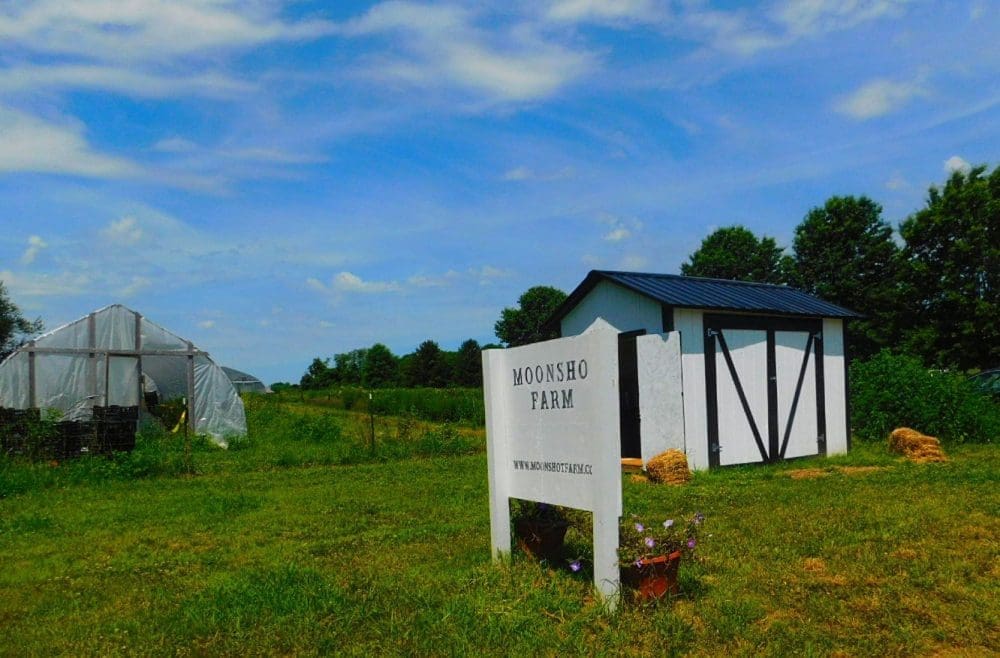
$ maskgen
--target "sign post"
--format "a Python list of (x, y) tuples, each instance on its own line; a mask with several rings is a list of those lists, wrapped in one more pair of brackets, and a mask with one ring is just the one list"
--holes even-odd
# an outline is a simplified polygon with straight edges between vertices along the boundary
[(617, 604), (619, 592), (619, 572), (617, 556), (619, 520), (622, 512), (617, 341), (618, 331), (599, 318), (584, 334), (514, 348), (483, 351), (483, 358), (490, 499), (492, 557), (497, 561), (511, 550), (509, 498), (513, 497), (591, 511), (593, 515), (594, 585), (612, 610)]

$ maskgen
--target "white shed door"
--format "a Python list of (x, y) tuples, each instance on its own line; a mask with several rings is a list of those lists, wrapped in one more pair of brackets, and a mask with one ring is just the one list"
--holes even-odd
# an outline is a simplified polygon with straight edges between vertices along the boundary
[[(724, 338), (730, 360), (738, 376), (734, 378), (723, 350), (722, 341), (716, 341), (716, 355), (715, 364), (717, 387), (717, 401), (720, 454), (720, 465), (727, 465), (760, 462), (765, 460), (758, 445), (764, 446), (768, 436), (768, 406), (766, 332), (759, 330), (725, 329)], [(740, 387), (747, 405), (745, 409), (740, 394)]]
[(705, 314), (704, 318), (709, 459), (710, 466), (765, 462), (825, 453), (825, 422), (822, 357), (822, 326), (819, 320)]
[(791, 458), (818, 454), (818, 438), (820, 434), (818, 423), (816, 364), (810, 333), (775, 331), (775, 355), (777, 378), (778, 435), (781, 440), (780, 458)]

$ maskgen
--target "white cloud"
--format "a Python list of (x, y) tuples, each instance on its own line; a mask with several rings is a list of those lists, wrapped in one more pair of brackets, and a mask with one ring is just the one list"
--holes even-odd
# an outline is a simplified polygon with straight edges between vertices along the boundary
[(651, 21), (658, 13), (650, 0), (557, 0), (549, 8), (546, 14), (549, 19), (560, 21), (582, 22)]
[(619, 242), (628, 238), (631, 236), (631, 232), (625, 227), (618, 227), (607, 233), (603, 237), (604, 240), (610, 242)]
[(0, 8), (0, 39), (30, 52), (46, 54), (70, 54), (111, 61), (161, 61), (166, 58), (197, 54), (208, 54), (228, 49), (246, 49), (269, 42), (311, 39), (330, 33), (332, 24), (322, 21), (284, 22), (275, 15), (277, 4), (269, 2), (238, 2), (234, 0), (132, 0), (128, 2), (108, 2), (104, 0), (28, 0), (27, 2), (7, 3)]
[(80, 294), (87, 291), (93, 283), (90, 277), (85, 274), (66, 272), (51, 274), (32, 274), (25, 276), (18, 275), (10, 270), (1, 270), (0, 278), (13, 296), (19, 297), (67, 296)]
[(113, 66), (88, 64), (60, 64), (56, 65), (30, 65), (6, 68), (0, 72), (0, 91), (15, 92), (47, 90), (98, 89), (141, 98), (162, 98), (180, 96), (196, 96), (227, 99), (255, 90), (254, 85), (219, 74), (198, 74), (170, 76)]
[(867, 83), (851, 94), (839, 100), (834, 107), (837, 111), (858, 120), (865, 120), (891, 113), (899, 109), (915, 97), (926, 95), (926, 91), (920, 84), (912, 82), (896, 82), (884, 79), (876, 79)]
[(132, 297), (151, 286), (152, 282), (149, 278), (142, 276), (134, 276), (127, 285), (120, 289), (119, 296), (126, 298)]
[(83, 135), (83, 128), (78, 125), (57, 125), (18, 111), (0, 106), (0, 167), (0, 172), (23, 171), (68, 174), (99, 178), (118, 178), (138, 175), (140, 170), (138, 166), (124, 159), (101, 154), (91, 149)]
[(519, 166), (506, 171), (501, 178), (505, 181), (513, 182), (532, 181), (549, 181), (566, 180), (572, 178), (575, 174), (574, 168), (569, 166), (559, 169), (547, 172), (539, 172), (524, 166)]
[(630, 238), (636, 232), (641, 231), (643, 227), (643, 223), (639, 220), (635, 218), (623, 218), (610, 213), (601, 213), (597, 218), (600, 223), (611, 227), (609, 231), (603, 234), (602, 239), (608, 242), (616, 243), (624, 241)]
[(944, 169), (949, 175), (956, 172), (960, 172), (964, 174), (968, 173), (972, 167), (970, 163), (963, 158), (955, 154), (944, 162)]
[(28, 265), (34, 262), (41, 250), (45, 249), (49, 245), (39, 236), (33, 235), (28, 238), (28, 246), (21, 258), (21, 264)]
[(214, 320), (205, 320), (197, 323), (197, 327), (204, 329), (211, 329), (215, 327), (216, 323)]
[(791, 35), (811, 35), (830, 32), (850, 28), (862, 23), (888, 16), (897, 16), (911, 0), (786, 0), (778, 5), (774, 13), (774, 18), (783, 25)]
[(453, 87), (485, 96), (487, 100), (504, 102), (536, 100), (550, 96), (566, 85), (594, 69), (597, 60), (588, 52), (571, 48), (555, 42), (525, 19), (508, 26), (494, 21), (487, 30), (476, 27), (477, 14), (455, 7), (422, 5), (409, 2), (389, 1), (375, 6), (363, 16), (341, 26), (342, 35), (358, 37), (392, 34), (395, 53), (378, 57), (367, 70), (367, 76), (377, 80), (390, 80), (421, 87)]
[(134, 245), (142, 239), (144, 234), (143, 230), (134, 217), (128, 216), (111, 222), (106, 228), (101, 231), (102, 235), (109, 240), (116, 243), (129, 246)]
[(398, 283), (394, 281), (384, 282), (365, 281), (358, 276), (350, 272), (345, 271), (339, 273), (332, 278), (328, 286), (318, 279), (311, 277), (306, 280), (307, 286), (318, 292), (325, 293), (363, 293), (368, 294), (375, 293), (396, 292), (401, 289)]

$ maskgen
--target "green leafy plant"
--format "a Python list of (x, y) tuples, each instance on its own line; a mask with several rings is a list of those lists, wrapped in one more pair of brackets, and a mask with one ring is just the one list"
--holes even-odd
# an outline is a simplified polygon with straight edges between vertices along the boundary
[(963, 374), (926, 369), (916, 357), (894, 354), (885, 349), (870, 359), (851, 363), (850, 378), (853, 432), (861, 439), (884, 441), (892, 430), (898, 427), (910, 427), (948, 443), (991, 443), (1000, 438), (1000, 406), (982, 393)]
[(662, 520), (650, 520), (633, 515), (622, 518), (618, 554), (620, 564), (642, 566), (642, 560), (679, 551), (686, 557), (692, 557), (698, 544), (698, 536), (705, 518), (703, 514), (697, 513), (685, 521), (668, 517)]

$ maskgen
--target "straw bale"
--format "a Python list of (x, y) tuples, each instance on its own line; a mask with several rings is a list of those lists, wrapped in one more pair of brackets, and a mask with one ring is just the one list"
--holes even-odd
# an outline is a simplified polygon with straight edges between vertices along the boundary
[(670, 449), (650, 459), (646, 465), (646, 471), (653, 482), (673, 484), (677, 485), (684, 484), (690, 481), (691, 475), (685, 454), (678, 449)]
[(912, 461), (919, 463), (938, 462), (948, 461), (941, 448), (939, 439), (921, 433), (911, 428), (901, 427), (892, 431), (888, 441), (890, 450), (904, 456)]

